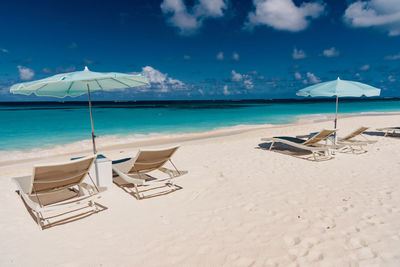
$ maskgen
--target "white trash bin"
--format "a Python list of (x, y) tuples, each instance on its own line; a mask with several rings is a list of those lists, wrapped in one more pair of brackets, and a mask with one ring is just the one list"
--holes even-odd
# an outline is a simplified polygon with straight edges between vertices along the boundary
[(86, 178), (86, 183), (91, 184), (90, 178), (91, 177), (94, 183), (100, 188), (107, 188), (111, 187), (113, 182), (112, 171), (112, 164), (111, 160), (107, 158), (102, 155), (98, 155), (91, 169), (90, 168), (89, 175), (91, 176)]

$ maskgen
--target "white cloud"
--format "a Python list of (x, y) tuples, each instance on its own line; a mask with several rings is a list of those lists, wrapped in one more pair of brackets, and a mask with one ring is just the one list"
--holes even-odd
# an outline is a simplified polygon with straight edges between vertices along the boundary
[(223, 52), (219, 52), (216, 57), (218, 59), (216, 60), (222, 61), (224, 59), (224, 55)]
[(246, 77), (248, 78), (244, 80), (244, 86), (247, 88), (245, 89), (250, 89), (254, 88), (254, 85), (252, 79), (250, 77)]
[(224, 16), (224, 11), (227, 7), (227, 3), (226, 0), (200, 0), (195, 4), (191, 10), (189, 10), (183, 0), (164, 0), (160, 5), (162, 13), (168, 17), (168, 22), (173, 26), (178, 28), (181, 34), (191, 34), (201, 27), (204, 20), (210, 18), (216, 18)]
[(306, 58), (306, 54), (303, 50), (295, 48), (294, 49), (292, 55), (293, 59), (301, 59)]
[(326, 5), (315, 2), (302, 3), (299, 7), (294, 4), (292, 0), (253, 0), (253, 5), (255, 6), (255, 10), (249, 13), (247, 22), (245, 24), (245, 28), (251, 29), (255, 26), (260, 25), (266, 25), (278, 30), (282, 30), (294, 32), (302, 31), (309, 26), (311, 19), (315, 19), (319, 17), (323, 14)]
[(186, 60), (190, 60), (192, 58), (188, 55), (184, 55), (184, 59)]
[(295, 79), (298, 80), (302, 79), (302, 75), (298, 72), (295, 72), (294, 75)]
[(231, 93), (228, 89), (228, 85), (224, 85), (223, 90), (223, 94), (226, 95), (230, 95)]
[(395, 82), (396, 80), (394, 76), (390, 75), (389, 77), (388, 75), (388, 80), (391, 82)]
[(360, 70), (365, 71), (370, 69), (370, 66), (371, 65), (367, 64), (362, 66), (361, 65)]
[(366, 1), (357, 1), (353, 3), (347, 8), (343, 17), (347, 24), (353, 27), (375, 27), (379, 29), (383, 30), (391, 36), (400, 35), (400, 4), (398, 0), (370, 0)]
[(243, 82), (243, 86), (247, 89), (251, 89), (254, 88), (254, 84), (253, 81), (252, 76), (251, 76), (247, 74), (242, 74), (238, 73), (234, 70), (232, 70), (231, 75), (232, 73), (231, 80), (232, 82), (236, 82), (238, 83)]
[(227, 2), (223, 0), (199, 0), (199, 3), (194, 7), (196, 16), (216, 17), (220, 17), (224, 15), (223, 13), (224, 11), (227, 7)]
[(34, 77), (35, 73), (32, 69), (19, 65), (17, 67), (19, 72), (19, 76), (21, 80), (30, 80)]
[(336, 57), (340, 55), (339, 51), (334, 47), (330, 47), (332, 48), (326, 49), (323, 51), (323, 55), (326, 57)]
[(243, 80), (243, 75), (239, 73), (238, 73), (234, 70), (232, 70), (231, 74), (232, 72), (232, 75), (231, 80), (235, 82), (239, 82)]
[(7, 49), (3, 48), (1, 48), (1, 52), (4, 53), (9, 53), (9, 51)]
[(386, 56), (385, 59), (388, 60), (396, 60), (400, 59), (400, 53), (398, 53), (398, 54)]
[(47, 74), (51, 74), (52, 72), (52, 70), (51, 69), (46, 67), (47, 68), (43, 68), (41, 72)]
[(239, 54), (236, 52), (234, 52), (232, 56), (232, 59), (236, 61), (239, 61)]
[(315, 84), (321, 82), (320, 78), (319, 78), (312, 73), (308, 72), (306, 74), (306, 79), (303, 80), (303, 83), (306, 84)]
[(189, 88), (181, 81), (167, 76), (169, 75), (165, 73), (165, 74), (157, 70), (150, 66), (147, 66), (142, 68), (142, 72), (140, 74), (144, 75), (148, 80), (150, 84), (151, 85), (145, 86), (143, 86), (143, 91), (147, 91), (149, 89), (158, 90), (156, 91), (163, 92), (168, 92), (172, 90), (186, 90)]

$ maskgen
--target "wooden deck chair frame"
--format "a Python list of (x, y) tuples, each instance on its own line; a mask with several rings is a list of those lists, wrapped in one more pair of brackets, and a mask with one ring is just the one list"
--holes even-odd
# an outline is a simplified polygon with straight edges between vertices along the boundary
[(381, 131), (385, 131), (384, 137), (389, 136), (387, 135), (394, 136), (395, 136), (396, 132), (400, 132), (400, 127), (385, 127), (383, 128), (379, 128), (376, 130)]
[[(311, 152), (313, 156), (314, 161), (330, 159), (333, 157), (330, 150), (337, 148), (337, 146), (333, 145), (320, 144), (319, 142), (327, 139), (331, 135), (337, 131), (335, 130), (328, 130), (324, 129), (319, 132), (307, 140), (299, 139), (301, 138), (290, 137), (292, 141), (284, 138), (288, 137), (281, 137), (263, 138), (260, 140), (264, 141), (271, 142), (269, 149), (271, 151), (276, 141), (284, 144)], [(294, 140), (299, 141), (294, 143)]]
[[(172, 187), (180, 187), (175, 185), (173, 181), (174, 179), (187, 173), (188, 172), (178, 170), (171, 158), (180, 146), (174, 146), (172, 147), (157, 149), (140, 149), (134, 158), (118, 160), (113, 162), (113, 171), (126, 182), (133, 185), (137, 199), (142, 199), (146, 196), (140, 194), (138, 187), (141, 186), (149, 186), (160, 182)], [(168, 175), (168, 178), (162, 179), (155, 179), (148, 182), (143, 175), (156, 170), (158, 170)], [(166, 156), (152, 160), (148, 158), (144, 160), (141, 159), (147, 154), (150, 155), (158, 153), (166, 153)], [(163, 167), (168, 161), (173, 166), (174, 170), (167, 169)]]
[[(377, 142), (376, 140), (368, 140), (368, 138), (364, 136), (364, 132), (369, 129), (369, 127), (365, 127), (363, 126), (359, 128), (350, 133), (346, 136), (338, 139), (338, 144), (345, 145), (338, 151), (343, 152), (345, 152), (349, 150), (354, 154), (358, 154), (367, 152), (366, 148), (365, 147), (370, 144), (373, 144)], [(358, 136), (360, 136), (365, 140), (359, 140), (353, 139)]]
[[(57, 163), (45, 164), (40, 164), (34, 165), (32, 176), (14, 177), (11, 179), (18, 185), (18, 192), (20, 196), (29, 207), (35, 214), (38, 226), (42, 229), (46, 226), (45, 221), (50, 225), (49, 219), (44, 217), (43, 212), (54, 211), (59, 211), (65, 209), (70, 209), (74, 207), (88, 205), (94, 212), (98, 211), (94, 201), (96, 198), (100, 198), (99, 191), (89, 174), (90, 169), (93, 165), (95, 159), (95, 155), (75, 160)], [(62, 191), (67, 192), (76, 193), (76, 196), (47, 204), (43, 203), (43, 197), (53, 194), (61, 193)], [(82, 182), (88, 174), (94, 186)], [(73, 174), (63, 175), (63, 172), (68, 171)], [(74, 168), (81, 168), (74, 172)]]

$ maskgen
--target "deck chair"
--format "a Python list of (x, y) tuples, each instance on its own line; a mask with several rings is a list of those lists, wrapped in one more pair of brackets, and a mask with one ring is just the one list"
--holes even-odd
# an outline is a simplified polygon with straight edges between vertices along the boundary
[[(95, 184), (92, 186), (83, 182), (94, 162), (95, 155), (76, 160), (53, 164), (42, 164), (33, 166), (33, 174), (29, 176), (17, 177), (11, 178), (18, 185), (18, 192), (25, 202), (35, 213), (37, 223), (41, 229), (50, 224), (49, 218), (44, 217), (44, 212), (57, 210), (56, 211), (88, 204), (88, 207), (94, 211), (98, 211), (93, 199), (100, 197), (99, 192)], [(58, 216), (51, 216), (53, 218)]]
[[(141, 186), (150, 186), (154, 184), (164, 183), (165, 186), (172, 187), (177, 187), (173, 182), (173, 179), (187, 173), (186, 171), (179, 171), (171, 160), (172, 155), (178, 150), (179, 146), (174, 147), (159, 149), (140, 149), (135, 158), (129, 158), (113, 161), (112, 167), (117, 177), (113, 179), (115, 183), (122, 188), (126, 188), (126, 184), (130, 184), (134, 186), (135, 191), (131, 193), (138, 199), (144, 199), (144, 194), (140, 194), (138, 187)], [(156, 178), (147, 174), (156, 170), (161, 171), (168, 176), (165, 178)], [(174, 170), (164, 168), (164, 165), (168, 162), (173, 166)], [(176, 190), (171, 190), (168, 192), (175, 191)]]
[(264, 141), (271, 142), (269, 149), (270, 151), (275, 143), (275, 142), (279, 142), (293, 147), (305, 150), (312, 152), (315, 161), (325, 159), (329, 159), (333, 157), (330, 150), (337, 147), (334, 145), (329, 145), (318, 143), (321, 141), (325, 140), (337, 130), (328, 130), (324, 129), (319, 132), (307, 140), (294, 137), (281, 136), (277, 137), (267, 138), (263, 138), (260, 140)]
[(397, 132), (400, 133), (400, 127), (386, 127), (377, 129), (379, 131), (385, 131), (385, 135), (384, 135), (385, 137), (389, 135), (394, 136)]
[[(346, 136), (342, 138), (338, 138), (338, 144), (344, 145), (345, 146), (341, 148), (341, 152), (342, 151), (350, 150), (353, 153), (362, 153), (366, 152), (365, 146), (369, 144), (373, 144), (377, 142), (376, 140), (369, 140), (362, 134), (370, 127), (360, 127)], [(364, 138), (364, 140), (358, 140), (354, 138), (358, 136), (360, 136)]]

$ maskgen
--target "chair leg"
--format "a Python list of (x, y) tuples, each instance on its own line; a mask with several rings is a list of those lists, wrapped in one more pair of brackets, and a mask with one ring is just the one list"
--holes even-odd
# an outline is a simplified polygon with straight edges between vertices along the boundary
[(136, 184), (134, 184), (135, 189), (136, 193), (137, 196), (140, 201), (141, 197), (138, 189)]
[(271, 144), (269, 150), (270, 152), (273, 147), (274, 143), (275, 142), (271, 142)]
[(43, 230), (43, 227), (41, 219), (40, 212), (36, 212), (38, 211), (34, 212), (36, 213), (37, 221), (37, 223), (40, 229)]

